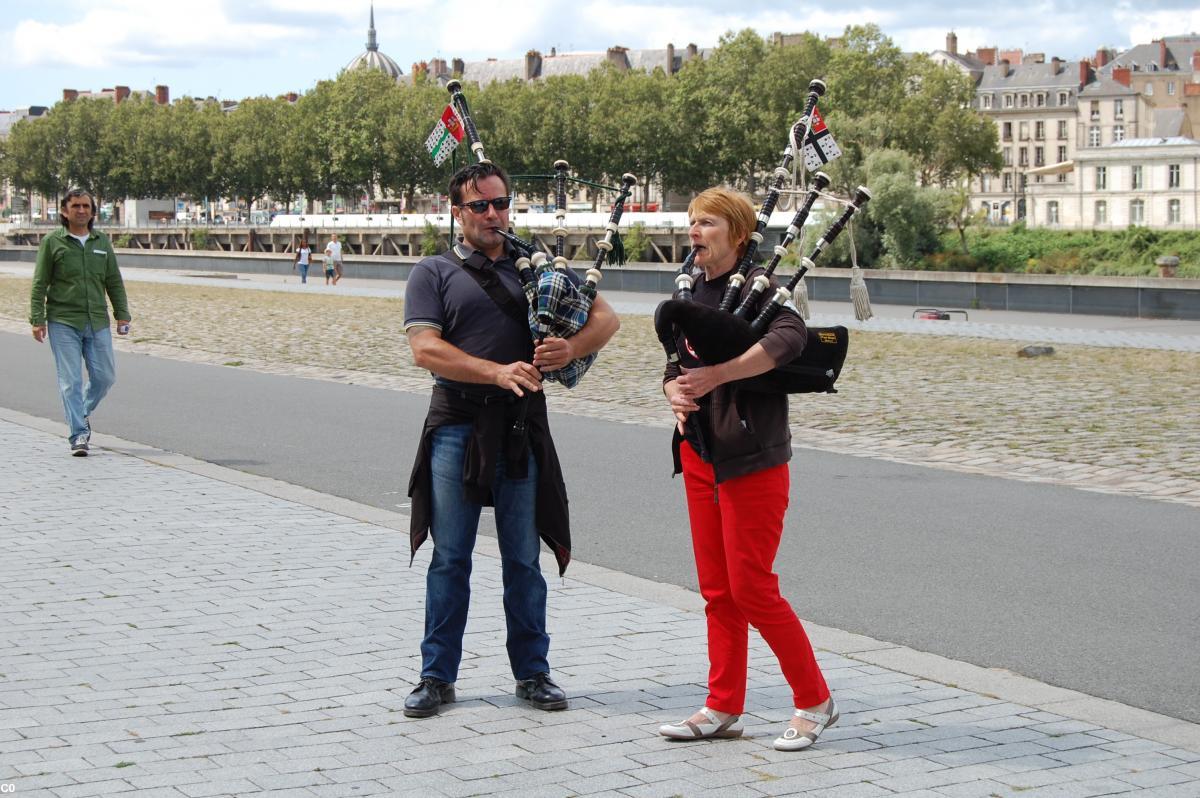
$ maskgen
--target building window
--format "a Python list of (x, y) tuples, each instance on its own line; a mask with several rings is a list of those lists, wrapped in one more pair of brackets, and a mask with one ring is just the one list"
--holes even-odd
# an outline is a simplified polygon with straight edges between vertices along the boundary
[(1123, 99), (1116, 99), (1113, 106), (1115, 119), (1120, 120), (1124, 118), (1123, 109)]
[(1100, 146), (1100, 139), (1101, 133), (1100, 126), (1094, 125), (1089, 127), (1088, 132), (1088, 147), (1096, 147)]
[(1057, 183), (1063, 183), (1067, 182), (1067, 177), (1066, 173), (1059, 173), (1057, 176)]
[(1045, 166), (1044, 147), (1038, 145), (1034, 150), (1034, 156), (1035, 166)]
[(1107, 166), (1097, 166), (1095, 169), (1095, 191), (1106, 190), (1107, 186)]
[(980, 181), (981, 193), (989, 193), (991, 190), (991, 176), (986, 174), (981, 176)]
[(1028, 122), (1023, 121), (1019, 123), (1019, 136), (1022, 141), (1028, 140), (1029, 136), (1029, 129)]
[(1166, 85), (1167, 85), (1167, 94), (1171, 96), (1175, 94), (1175, 81), (1168, 81)]
[(1099, 121), (1100, 117), (1100, 105), (1099, 101), (1093, 100), (1090, 104), (1090, 121)]
[(1012, 94), (1004, 94), (1004, 108), (1014, 108), (1014, 98)]
[(1012, 151), (1010, 147), (1006, 147), (1002, 149), (1002, 154), (1003, 164), (1006, 166), (1010, 166), (1012, 163)]
[(1004, 122), (1002, 125), (1002, 140), (1007, 141), (1012, 141), (1012, 122)]
[(1131, 167), (1131, 190), (1140, 190), (1144, 188), (1143, 171), (1143, 167), (1140, 165), (1135, 165)]
[(1044, 93), (1035, 93), (1035, 107), (1044, 107), (1046, 103), (1046, 97)]
[(1171, 224), (1178, 224), (1181, 220), (1181, 201), (1178, 199), (1170, 199), (1168, 205), (1168, 222)]
[(1029, 107), (1029, 95), (1024, 93), (1020, 94), (1020, 102), (1019, 100), (1020, 107), (1025, 108)]
[(1020, 186), (1022, 191), (1026, 191), (1028, 184), (1029, 175), (1023, 172), (1020, 176)]
[(1144, 94), (1147, 96), (1153, 96), (1153, 83), (1147, 82), (1144, 87)]
[(1114, 143), (1123, 141), (1125, 136), (1125, 129), (1124, 125), (1115, 125), (1113, 128), (1113, 139)]
[(1130, 215), (1130, 224), (1144, 224), (1144, 202), (1141, 200), (1132, 200), (1129, 207)]
[(1028, 147), (1021, 147), (1018, 152), (1019, 158), (1018, 165), (1022, 167), (1028, 167), (1029, 163), (1028, 154)]
[(1047, 204), (1047, 216), (1046, 220), (1049, 225), (1057, 225), (1059, 222), (1059, 206), (1057, 201), (1049, 201)]
[(1179, 188), (1181, 179), (1181, 170), (1179, 164), (1168, 164), (1168, 188)]
[(1107, 223), (1107, 203), (1103, 200), (1095, 201), (1095, 224), (1099, 225)]
[(1035, 139), (1039, 140), (1043, 140), (1045, 137), (1045, 125), (1044, 121), (1037, 121), (1035, 124)]
[(992, 95), (988, 94), (982, 96), (982, 107), (985, 109), (992, 109)]
[(1067, 139), (1068, 135), (1068, 122), (1065, 120), (1059, 120), (1057, 124), (1057, 138), (1061, 140)]
[(1011, 192), (1013, 188), (1013, 176), (1011, 172), (1008, 172), (1003, 174), (1003, 191), (1007, 192)]
[(1067, 148), (1064, 144), (1057, 147), (1057, 163), (1064, 163), (1067, 159)]
[(1069, 102), (1069, 92), (1060, 92), (1058, 95), (1058, 106), (1066, 106)]

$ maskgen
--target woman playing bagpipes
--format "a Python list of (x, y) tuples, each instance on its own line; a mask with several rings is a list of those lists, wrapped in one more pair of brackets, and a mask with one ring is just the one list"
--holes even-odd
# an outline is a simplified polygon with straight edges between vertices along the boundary
[[(779, 590), (778, 577), (773, 570), (789, 499), (789, 463), (792, 453), (786, 393), (755, 390), (740, 381), (766, 373), (798, 357), (806, 344), (806, 324), (796, 312), (786, 308), (774, 316), (761, 339), (740, 355), (716, 364), (701, 361), (684, 333), (677, 332), (674, 344), (680, 359), (668, 363), (662, 387), (677, 421), (673, 444), (675, 472), (683, 475), (700, 591), (706, 602), (709, 663), (709, 694), (704, 707), (682, 722), (663, 725), (659, 732), (669, 738), (692, 739), (741, 736), (747, 682), (749, 625), (755, 626), (772, 650), (792, 691), (795, 711), (787, 729), (774, 743), (778, 750), (799, 750), (813, 744), (824, 729), (838, 720), (837, 710), (800, 621)], [(688, 208), (695, 277), (690, 301), (716, 310), (757, 226), (755, 212), (746, 198), (725, 189), (712, 187), (696, 197)], [(751, 281), (762, 268), (750, 269), (739, 299), (749, 295)]]

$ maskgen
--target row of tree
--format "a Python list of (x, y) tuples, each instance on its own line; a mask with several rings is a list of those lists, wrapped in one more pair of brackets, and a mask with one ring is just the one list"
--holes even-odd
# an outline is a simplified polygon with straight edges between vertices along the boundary
[[(513, 173), (547, 173), (555, 159), (566, 157), (576, 175), (613, 182), (626, 170), (638, 174), (643, 186), (684, 193), (721, 183), (756, 192), (780, 160), (789, 127), (801, 113), (810, 78), (821, 77), (830, 89), (819, 105), (844, 154), (829, 171), (842, 192), (873, 179), (868, 169), (873, 152), (894, 151), (894, 157), (879, 159), (889, 174), (906, 173), (890, 191), (902, 202), (946, 210), (952, 203), (921, 196), (922, 187), (954, 187), (970, 176), (999, 168), (995, 127), (969, 107), (974, 89), (969, 77), (920, 57), (907, 57), (875, 26), (851, 27), (834, 43), (806, 33), (799, 44), (772, 46), (751, 30), (726, 35), (707, 59), (692, 59), (675, 75), (603, 67), (585, 76), (555, 76), (530, 83), (518, 80), (466, 88), (489, 157)], [(302, 194), (308, 197), (402, 195), (411, 203), (415, 193), (443, 192), (451, 166), (434, 167), (423, 143), (448, 100), (445, 89), (423, 75), (399, 84), (377, 71), (354, 70), (320, 83), (293, 103), (284, 98), (247, 99), (228, 112), (217, 103), (182, 99), (163, 107), (146, 98), (119, 103), (89, 98), (59, 103), (46, 116), (16, 123), (0, 155), (0, 172), (21, 189), (54, 197), (67, 185), (84, 185), (103, 197), (236, 197), (252, 202), (268, 196), (285, 203)]]

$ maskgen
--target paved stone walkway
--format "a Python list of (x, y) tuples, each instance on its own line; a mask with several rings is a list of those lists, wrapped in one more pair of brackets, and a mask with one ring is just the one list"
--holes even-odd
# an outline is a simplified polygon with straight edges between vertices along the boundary
[(570, 711), (542, 714), (515, 701), (502, 641), (499, 572), (494, 541), (481, 538), (458, 703), (433, 720), (407, 720), (399, 710), (417, 667), (426, 549), (409, 569), (404, 517), (97, 434), (94, 456), (73, 459), (63, 453), (60, 425), (0, 409), (0, 518), (6, 594), (0, 626), (0, 794), (70, 798), (135, 794), (139, 796), (521, 796), (903, 796), (910, 798), (1082, 798), (1105, 795), (1187, 798), (1200, 797), (1200, 727), (1075, 693), (820, 627), (810, 627), (822, 667), (843, 711), (842, 720), (810, 751), (783, 755), (769, 745), (787, 721), (789, 697), (772, 657), (758, 639), (752, 648), (746, 737), (736, 741), (673, 743), (655, 735), (657, 724), (686, 715), (704, 700), (704, 622), (694, 595), (577, 562), (564, 580), (549, 580), (554, 670), (572, 698)]

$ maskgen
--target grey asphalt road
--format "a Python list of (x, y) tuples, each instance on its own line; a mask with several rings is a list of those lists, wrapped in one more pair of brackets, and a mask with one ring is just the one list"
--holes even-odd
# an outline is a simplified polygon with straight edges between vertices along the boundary
[[(1184, 506), (842, 456), (798, 447), (793, 466), (792, 503), (778, 565), (785, 593), (805, 619), (984, 666), (1006, 668), (1043, 681), (1196, 722), (1200, 714), (1200, 512)], [(404, 509), (407, 480), (427, 400), (422, 396), (124, 354), (118, 356), (119, 382), (94, 419), (97, 428), (124, 438), (389, 509)], [(670, 477), (669, 430), (556, 415), (552, 418), (571, 496), (576, 559), (691, 588), (695, 586), (681, 484)], [(0, 406), (62, 421), (49, 351), (24, 336), (0, 333)]]

